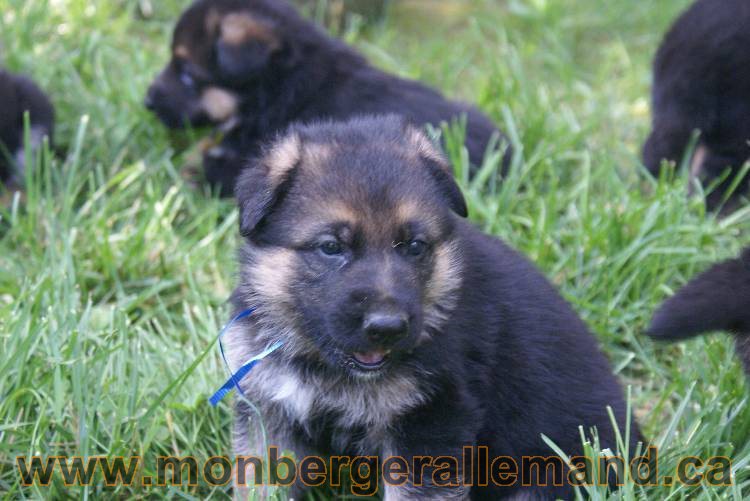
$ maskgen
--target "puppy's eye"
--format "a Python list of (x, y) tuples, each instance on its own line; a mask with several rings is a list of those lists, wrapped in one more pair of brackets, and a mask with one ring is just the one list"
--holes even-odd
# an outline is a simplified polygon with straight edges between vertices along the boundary
[(427, 245), (424, 241), (418, 240), (411, 240), (407, 245), (406, 251), (409, 255), (414, 256), (419, 256), (423, 254), (427, 251)]
[(427, 252), (428, 248), (428, 244), (421, 240), (412, 240), (402, 244), (402, 248), (404, 253), (409, 256), (416, 257), (421, 256)]
[(335, 240), (326, 240), (319, 245), (319, 249), (324, 255), (331, 256), (341, 255), (344, 251), (343, 247), (341, 243)]

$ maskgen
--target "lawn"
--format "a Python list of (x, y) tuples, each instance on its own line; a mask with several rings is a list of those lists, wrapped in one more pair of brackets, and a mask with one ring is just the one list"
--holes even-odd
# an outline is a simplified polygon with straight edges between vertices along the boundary
[[(0, 57), (7, 68), (33, 76), (50, 95), (57, 109), (57, 154), (32, 173), (23, 196), (4, 196), (0, 214), (0, 493), (9, 498), (228, 497), (230, 487), (161, 487), (117, 486), (66, 487), (57, 474), (51, 486), (21, 487), (15, 456), (141, 456), (150, 475), (156, 455), (207, 457), (229, 453), (231, 413), (228, 401), (212, 409), (206, 399), (226, 378), (214, 340), (228, 313), (226, 301), (236, 279), (235, 250), (239, 241), (235, 206), (193, 183), (184, 172), (196, 163), (194, 145), (198, 132), (171, 134), (141, 106), (146, 86), (168, 58), (168, 42), (174, 21), (189, 1), (0, 0)], [(467, 181), (459, 150), (452, 152), (476, 224), (511, 243), (538, 264), (591, 326), (622, 382), (630, 388), (634, 412), (646, 435), (659, 447), (660, 471), (668, 473), (682, 456), (729, 456), (732, 460), (733, 485), (721, 487), (675, 485), (624, 489), (612, 497), (744, 499), (750, 496), (750, 392), (728, 337), (717, 335), (668, 346), (654, 344), (642, 334), (656, 305), (694, 274), (750, 243), (750, 205), (722, 219), (706, 212), (699, 197), (688, 198), (684, 173), (653, 180), (639, 164), (639, 148), (649, 128), (650, 60), (665, 29), (688, 0), (479, 0), (397, 0), (384, 21), (370, 27), (352, 21), (340, 34), (382, 68), (427, 82), (450, 95), (478, 103), (512, 138), (518, 151), (513, 172), (498, 188), (490, 158), (479, 180)]]

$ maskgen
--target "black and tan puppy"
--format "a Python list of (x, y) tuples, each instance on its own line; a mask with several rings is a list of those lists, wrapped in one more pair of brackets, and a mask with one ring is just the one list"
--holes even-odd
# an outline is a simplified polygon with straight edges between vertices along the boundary
[(717, 264), (696, 277), (663, 304), (655, 314), (648, 331), (649, 335), (660, 340), (680, 340), (713, 331), (726, 331), (735, 334), (737, 352), (743, 362), (746, 371), (750, 376), (750, 247), (745, 249), (740, 257)]
[[(611, 406), (623, 431), (627, 411), (621, 389), (595, 339), (576, 314), (535, 267), (496, 238), (485, 235), (465, 220), (467, 207), (445, 159), (417, 128), (394, 116), (293, 127), (242, 173), (236, 186), (244, 244), (240, 252), (240, 280), (232, 299), (237, 312), (256, 306), (255, 314), (235, 324), (226, 335), (230, 362), (239, 365), (273, 341), (285, 343), (242, 381), (245, 393), (261, 407), (270, 444), (296, 453), (297, 457), (343, 455), (401, 456), (411, 463), (414, 456), (460, 456), (464, 446), (488, 446), (489, 457), (510, 456), (521, 465), (522, 456), (554, 456), (539, 434), (547, 435), (571, 455), (582, 451), (578, 427), (598, 427), (603, 446), (616, 448), (606, 406)], [(409, 484), (399, 488), (382, 485), (388, 499), (492, 499), (525, 491), (543, 498), (571, 495), (569, 484), (521, 486), (522, 465), (517, 482), (507, 487), (436, 487), (428, 466), (421, 486)], [(262, 455), (264, 446), (248, 430), (251, 410), (240, 400), (237, 405), (235, 448), (238, 455)]]
[(24, 113), (28, 111), (30, 120), (30, 145), (32, 150), (36, 150), (41, 146), (44, 136), (52, 140), (54, 120), (54, 111), (52, 105), (47, 97), (34, 82), (23, 76), (11, 74), (4, 70), (0, 69), (0, 135), (0, 182), (18, 186), (22, 184), (24, 177), (25, 162), (24, 143)]
[[(694, 130), (700, 131), (700, 137), (691, 161), (691, 177), (701, 179), (706, 185), (730, 168), (731, 175), (709, 195), (707, 202), (710, 208), (715, 208), (722, 202), (727, 188), (733, 183), (741, 167), (750, 157), (750, 32), (750, 3), (745, 0), (698, 0), (678, 18), (665, 37), (656, 55), (653, 67), (652, 114), (652, 131), (643, 149), (643, 161), (652, 173), (658, 174), (662, 160), (681, 162)], [(749, 187), (747, 176), (738, 187), (726, 208), (732, 208)]]
[(374, 68), (356, 51), (330, 36), (298, 14), (292, 6), (282, 0), (197, 0), (180, 18), (174, 31), (171, 49), (173, 58), (147, 91), (146, 105), (169, 127), (212, 125), (220, 127), (227, 135), (222, 144), (205, 153), (206, 180), (222, 187), (224, 194), (230, 194), (237, 175), (245, 160), (258, 152), (259, 143), (294, 122), (329, 118), (340, 119), (368, 113), (399, 113), (416, 125), (431, 124), (436, 126), (445, 121), (467, 116), (466, 144), (472, 163), (479, 164), (492, 137), (500, 135), (493, 123), (473, 106), (445, 99), (441, 94), (420, 83), (396, 77)]

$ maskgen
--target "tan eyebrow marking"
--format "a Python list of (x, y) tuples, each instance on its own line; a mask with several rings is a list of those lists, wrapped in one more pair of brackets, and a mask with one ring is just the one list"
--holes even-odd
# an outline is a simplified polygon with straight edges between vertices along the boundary
[(178, 45), (174, 48), (173, 52), (174, 56), (183, 59), (189, 59), (190, 57), (190, 53), (187, 47), (183, 45)]
[(439, 224), (436, 217), (425, 210), (425, 209), (417, 200), (406, 200), (400, 202), (395, 209), (395, 218), (399, 224), (405, 224), (416, 221), (420, 221), (426, 225), (427, 232), (432, 235), (439, 233)]
[(232, 13), (226, 15), (221, 23), (221, 37), (224, 42), (233, 45), (240, 45), (251, 39), (255, 39), (266, 43), (274, 47), (278, 46), (278, 40), (273, 31), (267, 24), (254, 18), (248, 14), (244, 13)]

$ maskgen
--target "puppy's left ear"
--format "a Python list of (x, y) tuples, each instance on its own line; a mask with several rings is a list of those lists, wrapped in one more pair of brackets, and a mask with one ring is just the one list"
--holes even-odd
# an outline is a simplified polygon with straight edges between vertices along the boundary
[(235, 192), (239, 208), (239, 216), (240, 232), (243, 237), (250, 237), (257, 231), (265, 219), (279, 202), (290, 185), (294, 171), (301, 157), (302, 145), (300, 137), (296, 134), (292, 133), (273, 144), (262, 157), (254, 161), (243, 171), (238, 180), (235, 188)]
[(437, 184), (439, 190), (446, 200), (450, 208), (457, 214), (462, 217), (468, 217), (468, 209), (463, 195), (454, 178), (451, 167), (447, 160), (422, 132), (412, 126), (408, 126), (406, 136), (411, 146), (417, 150), (420, 158)]
[(215, 47), (217, 67), (222, 78), (238, 84), (247, 82), (265, 70), (269, 64), (272, 57), (281, 47), (281, 42), (271, 21), (258, 19), (245, 12), (226, 14), (219, 24), (219, 32)]

